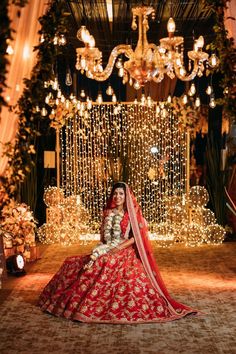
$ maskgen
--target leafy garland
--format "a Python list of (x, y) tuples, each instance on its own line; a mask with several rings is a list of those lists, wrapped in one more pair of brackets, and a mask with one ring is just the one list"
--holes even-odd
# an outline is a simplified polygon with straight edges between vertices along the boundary
[(227, 0), (205, 0), (205, 4), (207, 8), (212, 10), (215, 15), (215, 24), (213, 28), (216, 35), (215, 40), (207, 47), (214, 52), (216, 52), (220, 60), (219, 66), (217, 70), (219, 72), (223, 75), (220, 84), (224, 93), (224, 97), (217, 102), (224, 106), (224, 111), (230, 122), (236, 122), (236, 107), (235, 103), (236, 97), (236, 73), (235, 69), (236, 65), (236, 48), (234, 48), (234, 42), (233, 38), (228, 38), (228, 32), (225, 28), (224, 21), (224, 10), (227, 9)]
[(0, 112), (3, 105), (7, 105), (7, 104), (3, 96), (4, 89), (6, 86), (7, 64), (8, 64), (7, 54), (6, 52), (7, 46), (7, 40), (11, 38), (10, 20), (7, 12), (9, 0), (2, 0), (0, 3), (0, 21), (1, 25), (0, 38)]
[[(66, 33), (67, 15), (65, 11), (65, 6), (64, 2), (53, 1), (46, 14), (38, 19), (42, 27), (38, 34), (43, 34), (44, 40), (34, 49), (38, 51), (37, 58), (37, 62), (31, 73), (31, 79), (24, 79), (25, 88), (21, 97), (18, 102), (18, 108), (19, 124), (14, 145), (10, 144), (6, 144), (5, 154), (8, 158), (8, 165), (5, 173), (4, 186), (5, 190), (9, 197), (13, 196), (17, 193), (17, 189), (20, 183), (23, 182), (26, 176), (30, 171), (34, 163), (35, 157), (35, 148), (37, 137), (42, 134), (47, 134), (50, 126), (50, 120), (48, 116), (42, 117), (39, 107), (45, 107), (45, 98), (48, 92), (48, 88), (44, 84), (46, 81), (54, 79), (54, 70), (56, 66), (57, 56), (62, 53), (62, 47), (53, 45), (53, 39), (57, 33)], [(50, 111), (49, 105), (46, 110)]]
[(11, 5), (15, 5), (20, 7), (24, 7), (28, 2), (28, 0), (1, 0), (0, 3), (0, 21), (1, 25), (0, 38), (0, 113), (1, 111), (2, 106), (7, 106), (7, 102), (5, 100), (3, 96), (4, 90), (6, 88), (6, 84), (7, 66), (9, 62), (8, 62), (6, 50), (7, 50), (8, 42), (12, 38), (11, 34), (12, 30), (10, 24), (11, 23), (10, 19), (8, 15), (8, 7)]

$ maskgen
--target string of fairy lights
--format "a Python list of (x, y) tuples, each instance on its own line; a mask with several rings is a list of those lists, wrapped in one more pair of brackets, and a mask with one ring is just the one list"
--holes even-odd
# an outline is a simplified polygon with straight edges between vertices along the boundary
[(188, 190), (187, 177), (187, 133), (183, 128), (168, 102), (155, 102), (142, 95), (141, 102), (123, 103), (111, 102), (107, 103), (101, 102), (92, 103), (89, 99), (81, 102), (71, 95), (70, 99), (63, 100), (50, 115), (54, 127), (60, 128), (60, 189), (50, 186), (45, 192), (44, 200), (48, 208), (47, 221), (38, 231), (39, 239), (43, 242), (69, 244), (77, 242), (85, 242), (98, 236), (103, 209), (114, 181), (126, 180), (133, 190), (142, 208), (143, 213), (149, 224), (150, 232), (150, 237), (158, 242), (164, 247), (177, 242), (192, 246), (208, 243), (220, 244), (223, 240), (225, 235), (225, 229), (216, 223), (213, 213), (206, 208), (209, 196), (205, 188), (197, 186)]
[(133, 190), (142, 206), (143, 212), (150, 225), (158, 223), (166, 218), (166, 201), (174, 195), (182, 196), (185, 192), (186, 184), (185, 176), (186, 144), (185, 134), (178, 129), (178, 122), (173, 115), (165, 107), (154, 104), (150, 107), (143, 105), (121, 103), (118, 112), (114, 112), (114, 105), (110, 104), (94, 105), (87, 115), (74, 114), (73, 118), (68, 118), (61, 134), (62, 158), (62, 186), (66, 196), (72, 195), (80, 195), (82, 202), (94, 220), (99, 221), (111, 186), (113, 181), (126, 180)]

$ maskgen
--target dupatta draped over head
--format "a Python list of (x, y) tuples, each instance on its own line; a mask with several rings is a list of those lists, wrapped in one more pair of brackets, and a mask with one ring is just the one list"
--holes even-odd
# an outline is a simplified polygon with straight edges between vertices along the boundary
[[(158, 267), (154, 258), (151, 245), (148, 236), (148, 228), (147, 223), (142, 214), (141, 209), (134, 195), (128, 186), (128, 185), (122, 182), (118, 182), (117, 188), (120, 188), (121, 183), (125, 189), (126, 201), (125, 205), (126, 209), (121, 224), (122, 235), (124, 235), (127, 229), (127, 228), (131, 226), (132, 232), (135, 242), (140, 259), (143, 265), (145, 271), (152, 285), (165, 300), (171, 312), (175, 314), (177, 318), (192, 313), (199, 314), (199, 311), (195, 310), (176, 301), (172, 299), (168, 291), (160, 274)], [(113, 192), (107, 202), (106, 207), (104, 211), (104, 219), (111, 209), (115, 208), (115, 204), (113, 201)], [(101, 233), (101, 239), (103, 242), (103, 226), (102, 224)]]

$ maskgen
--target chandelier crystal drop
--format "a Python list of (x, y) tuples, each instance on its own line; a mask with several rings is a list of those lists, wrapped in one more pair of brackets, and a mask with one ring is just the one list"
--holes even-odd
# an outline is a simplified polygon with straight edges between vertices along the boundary
[[(205, 70), (205, 63), (210, 69), (215, 67), (219, 64), (219, 60), (214, 53), (209, 59), (209, 54), (203, 51), (204, 41), (203, 35), (194, 41), (193, 50), (187, 52), (189, 61), (188, 70), (184, 66), (184, 51), (183, 44), (185, 39), (181, 36), (175, 36), (174, 32), (176, 26), (173, 18), (169, 19), (167, 25), (168, 37), (160, 39), (160, 44), (148, 43), (147, 36), (147, 32), (149, 28), (148, 18), (149, 14), (153, 18), (155, 14), (154, 8), (150, 6), (139, 6), (132, 9), (133, 14), (132, 27), (133, 31), (138, 29), (138, 42), (134, 51), (130, 45), (121, 44), (113, 48), (107, 64), (104, 69), (102, 65), (102, 53), (95, 45), (95, 40), (86, 27), (82, 26), (77, 33), (77, 38), (84, 43), (85, 47), (76, 49), (77, 54), (76, 69), (86, 74), (87, 77), (98, 81), (104, 81), (109, 78), (115, 65), (118, 69), (118, 75), (122, 78), (123, 84), (129, 83), (137, 90), (148, 82), (153, 81), (157, 83), (161, 82), (166, 75), (172, 79), (176, 77), (183, 81), (188, 81), (192, 80), (197, 76), (201, 77)], [(129, 60), (123, 62), (120, 57), (121, 54)]]

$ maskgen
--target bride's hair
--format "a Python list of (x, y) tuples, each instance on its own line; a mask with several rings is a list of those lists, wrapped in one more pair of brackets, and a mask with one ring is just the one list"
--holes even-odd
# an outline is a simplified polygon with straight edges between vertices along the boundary
[(114, 193), (115, 189), (120, 188), (122, 188), (124, 191), (126, 195), (126, 186), (124, 182), (118, 182), (114, 184), (111, 191), (110, 196), (112, 197)]

